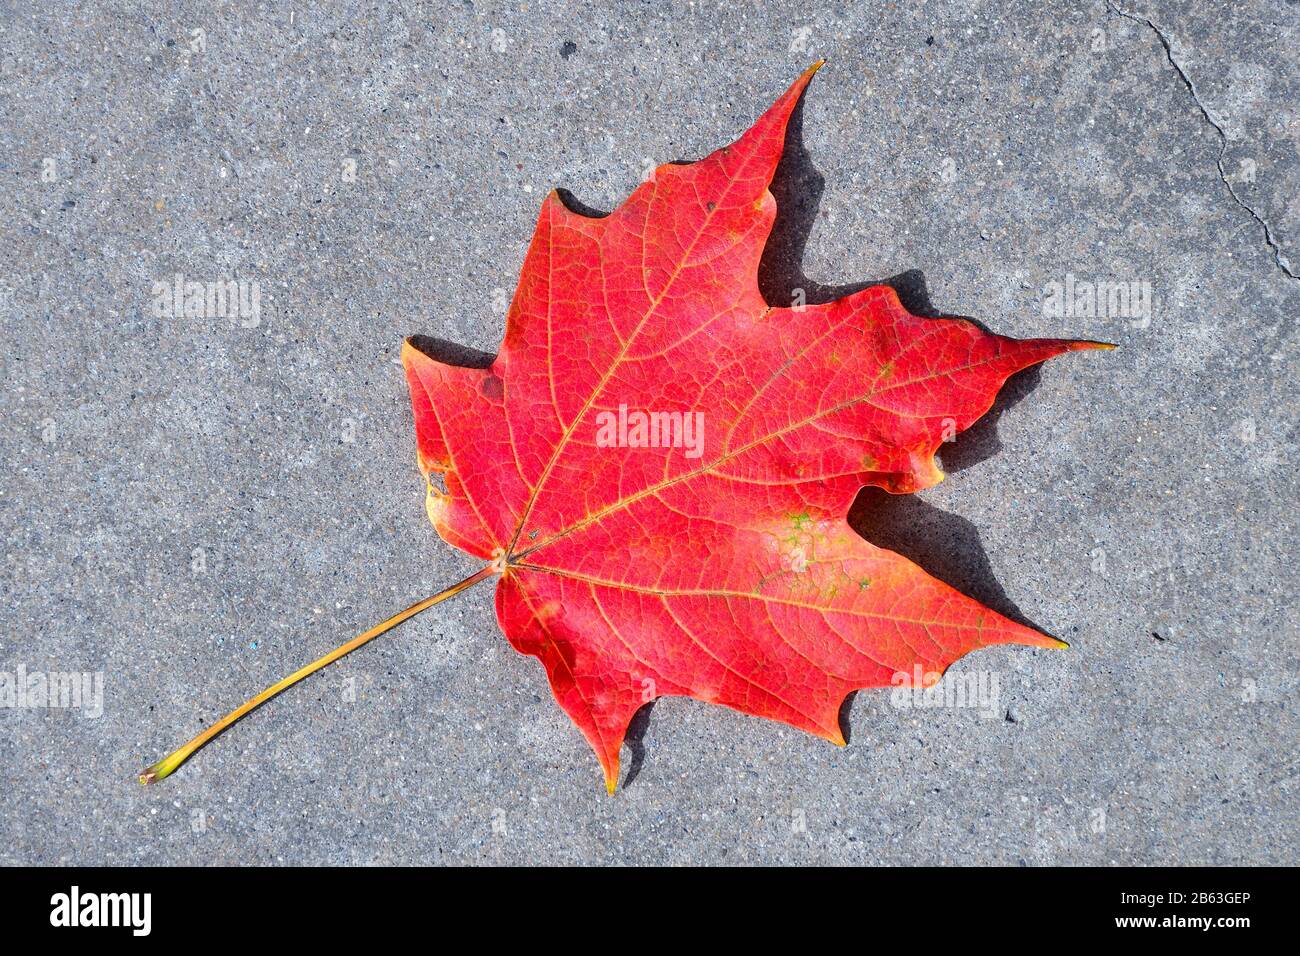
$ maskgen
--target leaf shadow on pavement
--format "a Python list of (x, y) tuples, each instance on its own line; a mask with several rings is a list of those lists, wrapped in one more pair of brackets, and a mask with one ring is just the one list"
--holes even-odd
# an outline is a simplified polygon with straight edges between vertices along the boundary
[[(782, 158), (771, 187), (779, 211), (759, 268), (759, 287), (769, 303), (785, 304), (794, 301), (795, 289), (803, 289), (807, 304), (825, 304), (873, 285), (885, 284), (895, 289), (905, 307), (915, 315), (932, 318), (946, 315), (931, 303), (923, 272), (914, 269), (889, 278), (830, 286), (807, 277), (802, 267), (806, 246), (819, 214), (824, 179), (812, 162), (803, 141), (803, 103), (802, 99), (791, 116)], [(873, 544), (899, 553), (958, 590), (1015, 621), (1043, 630), (1023, 615), (997, 582), (975, 525), (963, 518), (937, 509), (915, 495), (892, 495), (875, 487), (861, 490), (849, 513), (849, 524)], [(1010, 378), (987, 415), (940, 452), (945, 470), (954, 474), (994, 456), (1002, 447), (997, 435), (998, 418), (1037, 388), (1042, 374), (1037, 365)], [(963, 316), (949, 316), (964, 318), (985, 329), (978, 320)]]
[[(1009, 598), (995, 576), (976, 527), (966, 519), (934, 507), (915, 495), (893, 495), (877, 487), (861, 489), (848, 514), (849, 525), (870, 542), (908, 558), (928, 573), (1010, 619), (1048, 634), (1043, 628), (1027, 618)], [(779, 210), (759, 267), (759, 289), (770, 304), (794, 303), (796, 290), (803, 290), (806, 304), (825, 304), (873, 285), (883, 284), (892, 287), (907, 310), (928, 319), (943, 316), (931, 303), (923, 271), (912, 269), (889, 278), (837, 285), (824, 284), (808, 277), (802, 267), (806, 246), (818, 216), (825, 180), (812, 163), (803, 141), (803, 103), (802, 99), (791, 116), (782, 158), (770, 188)], [(996, 424), (1003, 413), (1027, 397), (1040, 384), (1041, 367), (1035, 366), (1009, 378), (989, 412), (939, 453), (946, 471), (953, 473), (968, 469), (1001, 451)], [(849, 715), (857, 692), (847, 695), (840, 712), (840, 724), (848, 742), (853, 738)], [(989, 332), (979, 320), (965, 316), (951, 316), (965, 319)]]
[(651, 701), (640, 708), (633, 717), (626, 731), (624, 741), (631, 758), (627, 763), (621, 787), (625, 789), (632, 784), (643, 768), (645, 757), (645, 746), (644, 739), (650, 724), (650, 715), (657, 701)]
[(411, 345), (419, 351), (444, 364), (458, 367), (482, 369), (488, 369), (495, 359), (494, 355), (471, 347), (432, 336), (424, 335), (412, 335), (407, 338)]

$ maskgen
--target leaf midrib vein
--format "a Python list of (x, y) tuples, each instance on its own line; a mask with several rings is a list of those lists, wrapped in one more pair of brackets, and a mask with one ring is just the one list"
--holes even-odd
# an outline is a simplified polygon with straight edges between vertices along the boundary
[[(703, 223), (685, 250), (677, 267), (665, 283), (658, 297), (653, 297), (651, 304), (591, 392), (583, 406), (562, 435), (531, 493), (506, 551), (507, 555), (513, 551), (544, 485), (572, 435), (585, 415), (624, 360), (633, 342), (667, 296), (668, 292), (685, 269), (691, 254), (726, 198), (739, 180), (739, 174), (753, 159), (752, 154), (745, 158), (735, 176), (729, 181), (725, 190), (711, 209), (707, 207)], [(656, 176), (647, 207), (652, 206), (658, 194), (659, 180)], [(642, 270), (643, 286), (649, 296), (644, 273), (645, 236), (641, 235), (643, 266)]]
[[(1004, 356), (996, 355), (967, 365), (931, 373), (901, 382), (892, 383), (876, 391), (842, 402), (752, 441), (719, 457), (698, 469), (655, 484), (611, 504), (605, 508), (578, 521), (541, 542), (509, 558), (510, 562), (517, 564), (517, 559), (525, 557), (604, 518), (668, 487), (713, 472), (720, 466), (752, 449), (859, 403), (864, 402), (888, 414), (902, 415), (895, 410), (883, 407), (870, 400), (881, 394), (919, 382), (988, 364)], [(902, 417), (932, 417), (915, 415)], [(514, 541), (519, 540), (517, 530)], [(521, 517), (520, 529), (524, 525)]]
[(913, 624), (923, 627), (937, 626), (957, 629), (982, 631), (986, 628), (983, 623), (967, 624), (948, 621), (905, 618), (886, 613), (865, 611), (855, 609), (822, 606), (780, 597), (726, 589), (714, 589), (706, 588), (671, 590), (643, 587), (622, 582), (612, 581), (580, 573), (533, 564), (511, 563), (510, 568), (549, 574), (593, 585), (656, 597), (698, 597), (741, 598), (801, 608), (824, 614), (829, 613), (844, 614), (855, 617), (868, 617), (903, 624)]

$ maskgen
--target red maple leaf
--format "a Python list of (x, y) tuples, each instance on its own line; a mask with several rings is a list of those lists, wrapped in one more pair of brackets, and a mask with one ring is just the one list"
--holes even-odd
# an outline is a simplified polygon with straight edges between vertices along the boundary
[(931, 487), (943, 478), (933, 458), (941, 442), (983, 416), (1010, 374), (1064, 352), (1104, 346), (1060, 339), (1017, 340), (988, 333), (964, 320), (914, 317), (888, 286), (873, 286), (829, 304), (774, 308), (759, 294), (757, 267), (778, 210), (768, 187), (782, 153), (787, 121), (817, 66), (812, 67), (736, 142), (691, 165), (663, 165), (607, 218), (590, 218), (568, 209), (554, 191), (546, 198), (509, 312), (502, 350), (487, 369), (443, 365), (408, 342), (402, 353), (413, 402), (420, 468), (430, 477), (427, 510), (441, 537), (499, 571), (496, 605), (499, 624), (516, 650), (542, 660), (557, 701), (590, 741), (613, 792), (625, 730), (636, 711), (654, 697), (680, 694), (780, 721), (843, 744), (837, 715), (847, 692), (896, 683), (897, 674), (939, 674), (967, 652), (993, 644), (1064, 645), (968, 599), (906, 559), (862, 540), (846, 523), (848, 507), (865, 484), (904, 494)]
[(490, 563), (469, 578), (403, 611), (273, 685), (140, 774), (143, 784), (161, 780), (222, 731), (275, 695), (419, 612), (496, 575), (499, 624), (514, 647), (543, 661), (556, 699), (590, 741), (613, 793), (625, 731), (638, 708), (662, 695), (688, 696), (790, 724), (842, 745), (837, 713), (849, 691), (906, 682), (918, 671), (929, 684), (966, 652), (994, 644), (1064, 645), (966, 598), (906, 559), (862, 540), (845, 521), (853, 497), (866, 484), (903, 494), (930, 487), (943, 478), (933, 459), (940, 443), (980, 419), (1009, 375), (1063, 352), (1110, 346), (1057, 339), (1017, 340), (984, 332), (967, 320), (914, 317), (888, 286), (874, 286), (825, 305), (778, 308), (765, 303), (757, 283), (759, 261), (778, 210), (768, 187), (780, 158), (789, 117), (816, 68), (812, 67), (736, 142), (691, 165), (664, 165), (607, 218), (591, 218), (569, 210), (554, 191), (545, 201), (509, 313), (503, 347), (488, 369), (444, 365), (408, 342), (403, 349), (430, 518), (444, 540)]

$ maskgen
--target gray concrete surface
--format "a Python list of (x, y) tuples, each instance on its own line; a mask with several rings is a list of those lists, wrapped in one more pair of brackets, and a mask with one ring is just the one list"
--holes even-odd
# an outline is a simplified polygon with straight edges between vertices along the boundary
[[(4, 387), (0, 671), (103, 673), (103, 715), (30, 707), (0, 708), (0, 863), (35, 863), (1290, 863), (1297, 861), (1296, 352), (1300, 259), (1300, 6), (1278, 0), (1127, 3), (1127, 17), (1105, 2), (744, 3), (141, 3), (5, 1), (0, 7), (0, 324)], [(997, 711), (896, 709), (886, 693), (859, 693), (846, 714), (853, 741), (844, 751), (780, 726), (687, 700), (662, 700), (639, 727), (634, 779), (611, 800), (586, 745), (551, 701), (540, 666), (507, 647), (482, 588), (409, 624), (258, 712), (159, 787), (139, 788), (134, 773), (259, 689), (379, 619), (473, 570), (426, 523), (398, 347), (419, 332), (492, 352), (541, 197), (555, 185), (607, 211), (658, 161), (699, 156), (735, 137), (811, 60), (830, 59), (813, 84), (778, 192), (785, 217), (763, 279), (771, 297), (897, 276), (909, 305), (973, 317), (1004, 333), (1109, 338), (1121, 350), (1067, 357), (1016, 383), (996, 415), (945, 455), (951, 480), (915, 499), (864, 502), (859, 519), (866, 531), (961, 587), (1072, 642), (1070, 652), (992, 651), (967, 657), (950, 672), (998, 675)], [(180, 274), (190, 281), (258, 280), (257, 318), (157, 315), (152, 285)], [(1046, 289), (1067, 278), (1148, 283), (1151, 316), (1049, 314)]]

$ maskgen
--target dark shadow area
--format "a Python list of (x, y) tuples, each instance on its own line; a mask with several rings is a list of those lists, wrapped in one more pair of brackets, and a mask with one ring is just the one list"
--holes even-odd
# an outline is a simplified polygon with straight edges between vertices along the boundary
[(606, 218), (610, 213), (606, 211), (601, 211), (587, 205), (576, 198), (570, 190), (561, 187), (555, 190), (561, 202), (569, 211), (588, 218), (597, 219)]
[(759, 273), (760, 290), (768, 303), (786, 307), (794, 302), (796, 289), (803, 289), (806, 304), (825, 304), (874, 285), (888, 285), (898, 293), (901, 302), (913, 314), (925, 317), (937, 317), (942, 314), (931, 304), (924, 274), (919, 270), (909, 270), (892, 277), (838, 285), (828, 285), (809, 278), (803, 271), (805, 249), (820, 211), (820, 200), (825, 184), (824, 178), (812, 163), (803, 141), (804, 102), (802, 98), (791, 115), (781, 160), (770, 188), (777, 204), (778, 214), (760, 262)]
[(778, 214), (760, 262), (758, 278), (761, 292), (768, 304), (787, 307), (795, 302), (795, 289), (803, 289), (805, 303), (811, 305), (828, 303), (874, 285), (886, 285), (894, 289), (905, 308), (914, 315), (929, 318), (947, 317), (965, 319), (987, 332), (991, 331), (978, 319), (943, 312), (935, 308), (930, 297), (924, 273), (918, 269), (908, 270), (891, 277), (848, 284), (828, 285), (808, 277), (802, 270), (806, 247), (820, 210), (820, 198), (824, 189), (824, 179), (812, 163), (803, 141), (803, 103), (802, 98), (791, 116), (781, 160), (770, 188), (777, 203)]
[(1041, 365), (1036, 365), (1017, 373), (1007, 380), (989, 412), (965, 432), (960, 433), (954, 442), (941, 445), (939, 457), (946, 472), (955, 473), (985, 461), (1001, 450), (1002, 446), (997, 434), (997, 423), (1002, 415), (1021, 401), (1039, 386), (1041, 379)]
[(852, 728), (849, 719), (855, 698), (859, 692), (855, 690), (848, 693), (842, 703), (837, 718), (837, 725), (841, 730), (846, 746), (852, 743)]
[(801, 98), (790, 116), (781, 160), (770, 188), (777, 205), (777, 217), (761, 258), (758, 277), (761, 292), (768, 303), (780, 306), (792, 305), (796, 289), (804, 289), (807, 304), (823, 304), (870, 286), (871, 281), (831, 287), (811, 280), (803, 273), (802, 265), (806, 246), (820, 209), (820, 200), (825, 187), (825, 179), (812, 163), (803, 141), (804, 98)]
[(994, 575), (975, 526), (962, 517), (934, 508), (916, 495), (895, 495), (871, 486), (860, 491), (850, 510), (848, 520), (851, 527), (871, 543), (904, 556), (933, 576), (1016, 622), (1043, 631), (1041, 627), (1025, 617), (1008, 597)]
[(488, 369), (494, 360), (494, 355), (473, 348), (432, 336), (420, 335), (413, 335), (408, 338), (413, 347), (433, 359), (447, 365), (469, 368)]
[(645, 757), (644, 739), (649, 727), (650, 715), (656, 701), (651, 701), (638, 710), (629, 724), (624, 741), (630, 752), (631, 758), (627, 763), (624, 778), (621, 785), (624, 788), (629, 787), (642, 770)]
[[(771, 187), (779, 212), (759, 266), (759, 287), (767, 302), (781, 307), (795, 302), (795, 289), (802, 289), (806, 304), (825, 304), (873, 285), (890, 285), (909, 312), (927, 318), (946, 316), (931, 301), (924, 273), (913, 269), (888, 278), (832, 286), (812, 279), (802, 271), (806, 247), (818, 217), (825, 181), (812, 162), (803, 141), (804, 104), (802, 99), (792, 114), (780, 164)], [(872, 543), (905, 556), (937, 578), (1013, 620), (1041, 630), (1021, 614), (994, 577), (976, 528), (967, 520), (932, 507), (914, 495), (897, 496), (869, 487), (858, 494), (849, 516), (850, 525)], [(1030, 394), (1040, 382), (1040, 367), (1036, 366), (1010, 378), (988, 414), (939, 453), (946, 471), (958, 472), (986, 460), (1001, 450), (996, 424), (1003, 413)], [(853, 695), (848, 696), (841, 711), (841, 725), (847, 738), (851, 731), (847, 721)], [(965, 319), (989, 332), (976, 318), (948, 315)]]

